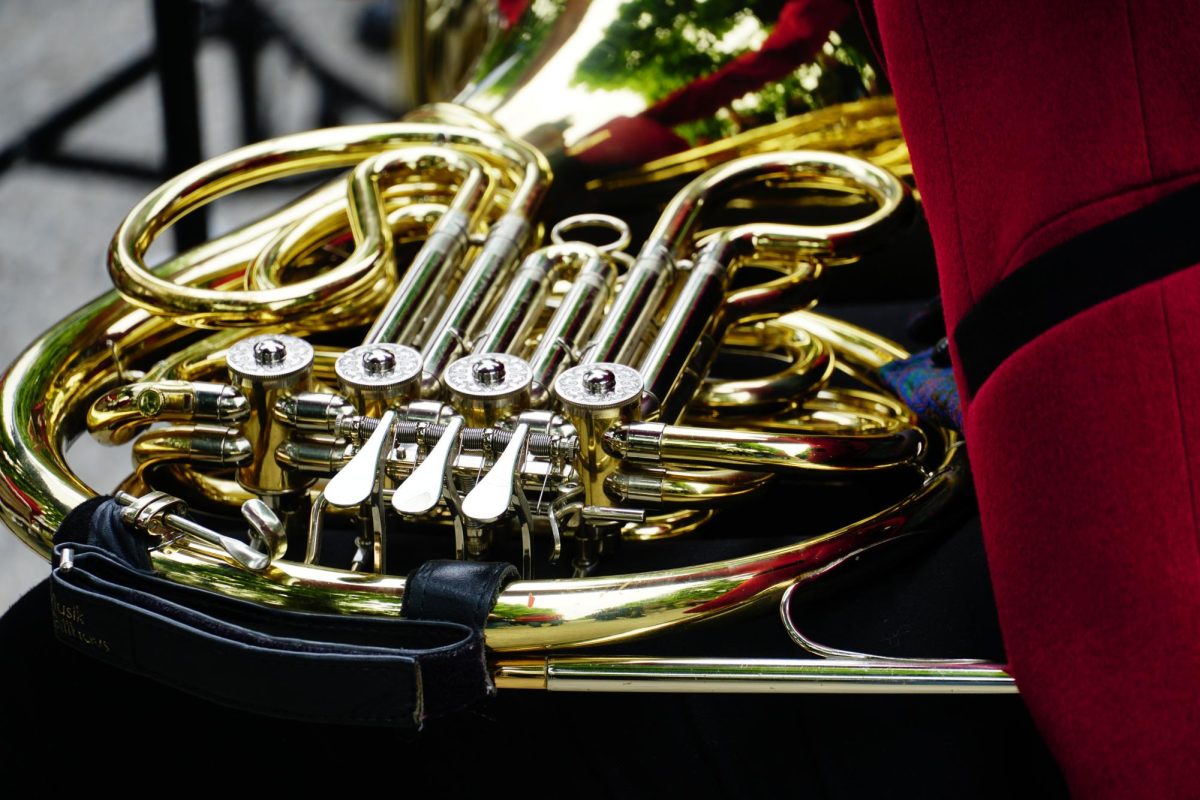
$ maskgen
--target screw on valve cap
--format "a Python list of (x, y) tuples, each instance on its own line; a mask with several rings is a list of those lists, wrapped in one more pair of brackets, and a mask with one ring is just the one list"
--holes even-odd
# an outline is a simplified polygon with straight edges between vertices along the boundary
[(259, 383), (285, 385), (308, 371), (313, 363), (314, 353), (312, 346), (301, 338), (283, 334), (262, 334), (245, 338), (231, 346), (226, 353), (227, 366), (235, 377)]
[(642, 377), (636, 369), (622, 364), (603, 362), (576, 366), (564, 371), (554, 383), (555, 394), (564, 405), (583, 411), (617, 408), (639, 400), (643, 389)]
[(358, 346), (348, 350), (339, 357), (335, 364), (335, 371), (342, 386), (353, 389), (370, 390), (406, 384), (419, 377), (422, 363), (420, 354), (413, 348), (403, 345), (387, 343), (378, 343)]
[(445, 386), (453, 393), (469, 397), (503, 397), (528, 390), (532, 380), (532, 369), (524, 359), (509, 354), (496, 352), (472, 355), (457, 360), (448, 367), (444, 375)]

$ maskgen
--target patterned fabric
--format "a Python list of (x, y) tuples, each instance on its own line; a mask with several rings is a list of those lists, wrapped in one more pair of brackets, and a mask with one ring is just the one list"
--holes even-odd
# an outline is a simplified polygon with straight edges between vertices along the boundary
[(935, 346), (903, 360), (890, 363), (881, 368), (880, 374), (885, 383), (903, 399), (922, 421), (961, 430), (963, 426), (961, 409), (953, 372), (939, 355), (939, 348)]

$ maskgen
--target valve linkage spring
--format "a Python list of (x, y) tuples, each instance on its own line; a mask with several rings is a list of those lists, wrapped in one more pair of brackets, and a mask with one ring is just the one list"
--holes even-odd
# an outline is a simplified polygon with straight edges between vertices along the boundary
[[(500, 428), (464, 428), (459, 435), (462, 450), (472, 452), (482, 452), (494, 455), (502, 451), (512, 439), (512, 433)], [(574, 458), (577, 445), (575, 437), (556, 437), (543, 433), (532, 433), (526, 440), (529, 453), (535, 457), (560, 459), (569, 461)], [(418, 444), (428, 447), (434, 446), (448, 427), (440, 423), (426, 423), (401, 420), (394, 425), (395, 442), (399, 444)], [(358, 441), (366, 440), (379, 425), (379, 420), (371, 417), (355, 416), (339, 419), (336, 434)]]

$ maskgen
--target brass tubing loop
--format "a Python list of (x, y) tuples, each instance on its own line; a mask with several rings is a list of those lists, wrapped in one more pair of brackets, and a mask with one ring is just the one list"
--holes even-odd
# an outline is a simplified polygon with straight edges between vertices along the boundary
[[(501, 163), (515, 184), (508, 214), (515, 220), (503, 233), (502, 251), (539, 206), (550, 177), (544, 157), (521, 142), (496, 134), (461, 128), (399, 123), (343, 127), (292, 135), (244, 147), (204, 163), (163, 184), (136, 206), (118, 229), (109, 252), (109, 271), (116, 287), (129, 302), (156, 313), (172, 316), (178, 323), (200, 327), (241, 327), (304, 321), (309, 329), (334, 326), (334, 320), (322, 320), (320, 314), (344, 304), (351, 298), (370, 298), (392, 288), (394, 270), (388, 270), (392, 239), (385, 235), (381, 180), (388, 172), (386, 155), (379, 163), (373, 158), (406, 144), (436, 143), (443, 147), (456, 147)], [(257, 290), (225, 290), (184, 286), (155, 275), (144, 263), (144, 255), (159, 234), (190, 211), (237, 190), (279, 178), (318, 170), (355, 167), (346, 192), (352, 219), (357, 220), (354, 252), (341, 264), (317, 277), (276, 288)], [(179, 271), (201, 264), (222, 251), (213, 246), (169, 265), (169, 271)], [(226, 247), (257, 244), (258, 225), (245, 227)], [(407, 161), (402, 149), (396, 157)]]
[[(678, 261), (684, 258), (700, 222), (702, 209), (720, 196), (726, 198), (739, 189), (759, 182), (808, 180), (842, 185), (851, 184), (867, 193), (877, 202), (877, 209), (854, 222), (810, 228), (799, 226), (781, 226), (794, 243), (805, 243), (815, 250), (836, 253), (846, 250), (866, 234), (880, 238), (882, 223), (895, 223), (909, 196), (902, 184), (889, 173), (866, 162), (836, 154), (801, 152), (752, 156), (707, 171), (678, 193), (664, 210), (625, 279), (624, 289), (583, 355), (584, 363), (595, 361), (628, 362), (637, 351), (654, 312), (676, 274)], [(681, 303), (702, 302), (709, 286), (722, 280), (724, 269), (704, 269), (687, 288)], [(674, 325), (683, 328), (683, 320)]]

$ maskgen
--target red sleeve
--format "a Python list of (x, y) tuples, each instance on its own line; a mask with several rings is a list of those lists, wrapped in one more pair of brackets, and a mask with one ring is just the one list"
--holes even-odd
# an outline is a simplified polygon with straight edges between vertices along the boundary
[[(1200, 265), (1142, 285), (1059, 322), (1006, 358), (970, 398), (959, 369), (959, 384), (966, 406), (966, 431), (1006, 649), (1023, 695), (1075, 793), (1085, 796), (1200, 796), (1200, 270)], [(876, 0), (873, 10), (935, 244), (948, 327), (952, 329), (996, 284), (1041, 254), (1200, 179), (1200, 4), (1141, 0)], [(1148, 242), (1129, 270), (1154, 260), (1155, 241)]]

